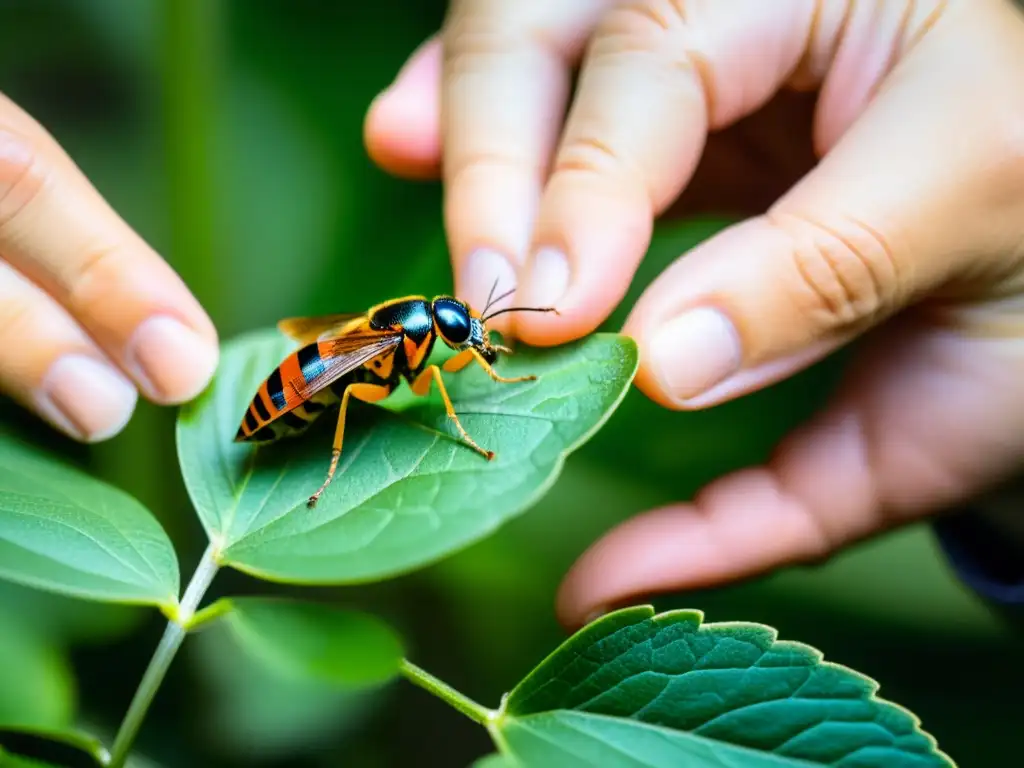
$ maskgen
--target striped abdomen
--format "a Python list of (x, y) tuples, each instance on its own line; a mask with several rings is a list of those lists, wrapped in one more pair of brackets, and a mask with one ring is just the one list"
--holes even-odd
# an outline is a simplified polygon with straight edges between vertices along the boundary
[(313, 342), (290, 354), (270, 375), (260, 386), (250, 403), (235, 437), (235, 441), (266, 442), (302, 432), (330, 405), (340, 400), (338, 392), (342, 392), (352, 374), (342, 377), (330, 387), (326, 387), (311, 398), (303, 402), (291, 382), (310, 382), (323, 372), (320, 343)]

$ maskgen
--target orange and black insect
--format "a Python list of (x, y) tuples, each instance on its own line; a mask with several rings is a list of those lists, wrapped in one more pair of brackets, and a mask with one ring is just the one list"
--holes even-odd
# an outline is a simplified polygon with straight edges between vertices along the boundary
[(512, 307), (487, 313), (491, 306), (511, 294), (512, 290), (492, 300), (494, 288), (482, 313), (475, 312), (466, 303), (446, 295), (429, 300), (422, 296), (409, 296), (378, 304), (364, 313), (340, 314), (281, 320), (277, 328), (302, 345), (285, 359), (257, 389), (234, 439), (238, 442), (267, 443), (303, 432), (326, 408), (340, 403), (331, 461), (324, 484), (308, 499), (312, 508), (332, 480), (341, 455), (346, 411), (351, 396), (370, 403), (382, 400), (393, 392), (404, 377), (415, 394), (427, 395), (432, 381), (436, 382), (447, 412), (467, 444), (490, 460), (495, 454), (479, 446), (465, 431), (458, 419), (437, 365), (426, 363), (437, 339), (458, 352), (441, 366), (447, 372), (455, 373), (476, 361), (495, 382), (510, 383), (533, 380), (537, 377), (503, 378), (492, 367), (501, 352), (510, 352), (509, 348), (491, 343), (485, 322), (498, 315), (518, 311), (550, 312), (555, 308)]

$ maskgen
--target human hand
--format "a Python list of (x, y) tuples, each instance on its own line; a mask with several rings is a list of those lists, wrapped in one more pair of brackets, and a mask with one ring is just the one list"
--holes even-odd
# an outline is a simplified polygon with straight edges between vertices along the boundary
[[(367, 119), (367, 145), (379, 165), (404, 176), (443, 175), (446, 219), (458, 294), (479, 305), (495, 279), (518, 284), (516, 304), (557, 304), (559, 315), (522, 314), (514, 333), (529, 344), (559, 344), (594, 330), (622, 298), (649, 242), (653, 219), (677, 199), (723, 203), (752, 216), (687, 252), (646, 289), (623, 328), (641, 347), (638, 387), (668, 409), (714, 406), (787, 377), (861, 336), (860, 356), (826, 409), (785, 439), (766, 464), (718, 478), (692, 500), (639, 515), (614, 529), (579, 558), (559, 591), (559, 616), (568, 625), (636, 594), (710, 586), (789, 563), (815, 560), (855, 540), (936, 511), (990, 486), (1020, 467), (1024, 453), (1024, 142), (1024, 17), (1010, 0), (928, 0), (861, 3), (827, 0), (630, 0), (555, 0), (509, 3), (492, 0), (455, 0), (440, 41), (427, 41), (372, 107)], [(582, 58), (582, 73), (569, 117), (562, 123), (572, 64)], [(800, 93), (818, 96), (806, 133), (801, 122)]]
[(127, 424), (137, 402), (137, 386), (153, 402), (168, 404), (188, 400), (206, 385), (218, 359), (217, 336), (212, 323), (173, 270), (109, 207), (53, 138), (26, 113), (5, 97), (0, 95), (0, 390), (79, 441), (95, 442), (113, 436)]

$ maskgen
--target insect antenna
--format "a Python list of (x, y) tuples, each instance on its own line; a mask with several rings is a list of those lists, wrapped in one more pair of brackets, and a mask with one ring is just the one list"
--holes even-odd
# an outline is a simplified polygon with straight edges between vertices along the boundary
[[(514, 293), (517, 288), (513, 287), (499, 296), (492, 299), (494, 287), (492, 290), (487, 303), (483, 310), (482, 315), (486, 315), (486, 314), (490, 307), (506, 298)], [(494, 288), (498, 284), (496, 280)]]
[(501, 278), (496, 278), (494, 283), (488, 295), (487, 301), (482, 314), (485, 314), (491, 305), (494, 292), (500, 279)]
[(559, 314), (557, 309), (554, 307), (511, 307), (509, 308), (501, 309), (483, 317), (482, 320), (485, 322), (492, 318), (502, 314), (513, 312), (554, 312), (555, 314)]

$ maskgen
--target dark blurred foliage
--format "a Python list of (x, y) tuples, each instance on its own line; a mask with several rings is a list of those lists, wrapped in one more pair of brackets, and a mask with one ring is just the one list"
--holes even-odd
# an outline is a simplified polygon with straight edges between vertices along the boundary
[[(438, 184), (395, 180), (372, 166), (362, 147), (362, 120), (371, 98), (389, 83), (409, 52), (439, 26), (445, 9), (441, 0), (355, 2), (170, 0), (5, 0), (0, 8), (0, 88), (52, 132), (121, 215), (176, 267), (211, 313), (224, 338), (287, 316), (361, 308), (389, 296), (451, 289)], [(634, 391), (604, 430), (568, 462), (560, 481), (536, 507), (489, 539), (419, 573), (375, 585), (305, 592), (378, 612), (405, 633), (414, 660), (488, 706), (564, 638), (551, 609), (559, 578), (587, 545), (616, 522), (656, 504), (690, 497), (701, 484), (729, 470), (764, 459), (777, 439), (824, 399), (842, 364), (838, 357), (771, 390), (701, 414), (666, 414)], [(710, 620), (760, 620), (881, 681), (883, 696), (911, 708), (962, 767), (1006, 765), (1022, 713), (1018, 691), (1024, 675), (1019, 642), (986, 607), (952, 577), (926, 526), (917, 526), (863, 545), (814, 568), (792, 569), (728, 588), (656, 599), (657, 608), (696, 607)], [(226, 648), (215, 626), (186, 641), (144, 727), (139, 747), (163, 766), (463, 766), (492, 748), (484, 731), (423, 692), (401, 682), (359, 698), (270, 679)], [(37, 678), (55, 686), (50, 704), (80, 707), (80, 720), (110, 738), (163, 628), (156, 612), (85, 604), (0, 584), (0, 628), (40, 645)], [(71, 445), (6, 403), (3, 418), (142, 499), (169, 529), (187, 576), (206, 543), (177, 475), (172, 410), (142, 404), (126, 432), (92, 449)], [(608, 328), (615, 329), (635, 296), (667, 261), (717, 225), (701, 222), (655, 249)], [(285, 591), (231, 572), (223, 572), (210, 595)], [(22, 672), (0, 662), (0, 689), (12, 690)]]

